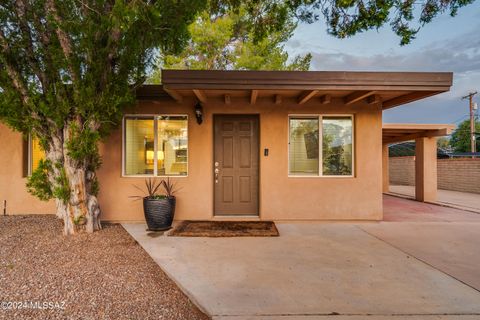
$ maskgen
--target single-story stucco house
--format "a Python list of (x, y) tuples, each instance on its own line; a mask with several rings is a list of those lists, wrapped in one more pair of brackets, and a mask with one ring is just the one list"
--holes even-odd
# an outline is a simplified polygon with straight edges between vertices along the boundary
[[(435, 136), (447, 134), (450, 128), (443, 126), (387, 126), (382, 132), (382, 111), (397, 106), (448, 91), (452, 84), (452, 73), (403, 72), (311, 72), (277, 71), (206, 71), (162, 70), (162, 85), (145, 85), (137, 91), (138, 104), (124, 115), (123, 123), (101, 146), (103, 164), (98, 173), (101, 189), (99, 196), (103, 220), (118, 221), (143, 221), (142, 203), (128, 197), (139, 193), (132, 185), (141, 185), (146, 177), (172, 177), (181, 189), (177, 195), (176, 220), (195, 219), (328, 220), (382, 220), (382, 193), (385, 183), (382, 171), (386, 143), (417, 138), (419, 163), (418, 200), (425, 200), (430, 196), (427, 184), (435, 173), (431, 170), (430, 155), (435, 146)], [(35, 141), (24, 141), (21, 135), (0, 124), (0, 201), (6, 201), (8, 214), (54, 213), (54, 202), (41, 202), (26, 192), (25, 177), (34, 169), (42, 153)]]

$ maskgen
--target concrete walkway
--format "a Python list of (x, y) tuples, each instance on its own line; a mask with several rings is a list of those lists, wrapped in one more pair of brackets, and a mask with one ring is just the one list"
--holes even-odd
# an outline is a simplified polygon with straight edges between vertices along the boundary
[[(386, 196), (385, 204), (391, 222), (371, 223), (301, 223), (277, 224), (281, 236), (277, 238), (185, 238), (147, 235), (143, 224), (124, 224), (126, 229), (194, 302), (215, 319), (336, 319), (370, 319), (476, 319), (480, 318), (480, 251), (480, 215), (434, 206), (441, 209), (437, 214), (427, 204)], [(428, 215), (417, 221), (412, 213), (395, 218), (395, 213), (406, 207), (412, 212)]]
[[(448, 190), (443, 190), (439, 189), (437, 192), (437, 200), (438, 204), (452, 207), (476, 212), (480, 213), (480, 194), (474, 193), (461, 192)], [(390, 185), (389, 190), (391, 194), (405, 196), (409, 198), (415, 198), (415, 186)]]

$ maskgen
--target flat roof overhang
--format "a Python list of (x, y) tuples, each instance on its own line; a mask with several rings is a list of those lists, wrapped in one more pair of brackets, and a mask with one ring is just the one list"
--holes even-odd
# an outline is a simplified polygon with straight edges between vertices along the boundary
[(453, 131), (456, 125), (448, 124), (392, 124), (385, 123), (382, 127), (382, 140), (384, 144), (396, 143), (414, 140), (418, 138), (427, 137), (438, 137), (450, 135)]
[(382, 108), (387, 109), (444, 92), (449, 91), (452, 84), (453, 73), (449, 72), (354, 72), (332, 71), (229, 71), (207, 70), (162, 70), (162, 85), (145, 85), (137, 90), (137, 97), (141, 100), (152, 100), (168, 97), (180, 103), (184, 97), (194, 97), (206, 105), (210, 99), (222, 99), (227, 105), (234, 99), (244, 99), (254, 105), (258, 99), (268, 98), (278, 104), (282, 103), (282, 98), (293, 99), (298, 105), (315, 101), (320, 104), (327, 104), (333, 101), (339, 101), (349, 105), (363, 101), (372, 104), (382, 103)]

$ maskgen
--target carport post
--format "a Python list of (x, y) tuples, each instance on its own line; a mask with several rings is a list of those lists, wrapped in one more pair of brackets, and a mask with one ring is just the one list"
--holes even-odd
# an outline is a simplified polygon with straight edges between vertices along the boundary
[(434, 202), (437, 198), (437, 149), (436, 138), (431, 137), (416, 138), (415, 157), (415, 196), (416, 200), (424, 202)]
[(382, 147), (382, 175), (383, 193), (388, 193), (389, 191), (389, 148), (388, 144), (383, 144)]

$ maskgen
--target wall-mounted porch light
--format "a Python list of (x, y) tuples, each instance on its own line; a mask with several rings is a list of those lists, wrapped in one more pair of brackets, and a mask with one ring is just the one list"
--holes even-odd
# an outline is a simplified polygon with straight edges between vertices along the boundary
[(200, 102), (197, 102), (195, 106), (195, 114), (197, 122), (200, 125), (203, 121), (203, 108)]

